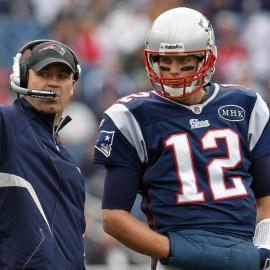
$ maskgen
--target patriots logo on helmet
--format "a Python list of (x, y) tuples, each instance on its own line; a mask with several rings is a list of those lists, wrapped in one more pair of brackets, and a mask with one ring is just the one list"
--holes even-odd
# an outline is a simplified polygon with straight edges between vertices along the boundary
[(107, 157), (109, 157), (112, 149), (112, 145), (114, 136), (114, 131), (101, 131), (99, 134), (99, 135), (95, 148), (99, 150), (101, 152)]
[(213, 46), (214, 43), (212, 33), (212, 26), (209, 21), (206, 17), (202, 16), (199, 23), (198, 24), (208, 33), (209, 37), (209, 38), (208, 42), (209, 46)]
[(206, 32), (210, 32), (211, 28), (211, 25), (208, 19), (207, 19), (203, 16), (202, 16), (199, 23), (198, 23)]
[(43, 48), (38, 51), (40, 52), (48, 49), (52, 49), (56, 51), (63, 56), (65, 54), (66, 50), (59, 44), (49, 44), (43, 47)]

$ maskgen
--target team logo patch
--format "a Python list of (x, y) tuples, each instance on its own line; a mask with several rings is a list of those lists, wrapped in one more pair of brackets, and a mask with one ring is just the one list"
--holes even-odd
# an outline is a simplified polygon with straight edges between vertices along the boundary
[(40, 48), (39, 52), (49, 49), (52, 49), (56, 51), (63, 56), (65, 54), (66, 50), (59, 44), (50, 44), (46, 45), (41, 49)]
[(96, 143), (96, 144), (95, 148), (99, 150), (101, 152), (107, 157), (109, 157), (112, 149), (112, 145), (114, 136), (114, 131), (100, 131), (98, 139)]
[(241, 107), (237, 105), (227, 105), (220, 107), (218, 110), (219, 115), (224, 119), (230, 121), (240, 121), (244, 120), (245, 116), (245, 110)]
[(190, 118), (189, 123), (191, 127), (191, 129), (201, 128), (210, 126), (209, 120), (203, 120), (199, 121), (198, 119), (191, 119)]

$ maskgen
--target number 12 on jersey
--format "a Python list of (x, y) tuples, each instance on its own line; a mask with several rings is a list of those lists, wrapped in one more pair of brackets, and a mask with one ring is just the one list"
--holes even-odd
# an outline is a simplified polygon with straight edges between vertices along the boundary
[[(207, 181), (212, 195), (213, 201), (224, 200), (248, 195), (245, 185), (244, 185), (240, 176), (233, 176), (229, 179), (232, 184), (229, 186), (226, 185), (227, 180), (225, 169), (228, 170), (236, 168), (242, 161), (240, 148), (239, 135), (228, 127), (224, 129), (215, 129), (207, 131), (201, 138), (201, 145), (202, 151), (210, 151), (218, 148), (218, 140), (224, 140), (227, 151), (223, 157), (213, 157), (211, 161), (206, 166), (206, 173), (209, 178), (204, 180)], [(169, 136), (165, 141), (165, 147), (172, 149), (174, 155), (175, 167), (180, 186), (180, 191), (177, 195), (177, 204), (185, 203), (204, 202), (205, 200), (205, 191), (199, 190), (196, 172), (196, 166), (193, 159), (192, 147), (187, 133), (179, 133)]]

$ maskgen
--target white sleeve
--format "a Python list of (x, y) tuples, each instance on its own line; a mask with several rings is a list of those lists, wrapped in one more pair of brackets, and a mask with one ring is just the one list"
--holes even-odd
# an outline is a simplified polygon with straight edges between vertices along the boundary
[(267, 105), (260, 95), (257, 92), (257, 99), (254, 108), (253, 108), (249, 124), (248, 134), (250, 151), (252, 151), (256, 144), (260, 138), (263, 131), (269, 119), (270, 114)]
[(270, 218), (266, 218), (268, 219), (264, 219), (257, 224), (253, 239), (253, 242), (256, 247), (261, 248), (265, 248), (270, 250)]

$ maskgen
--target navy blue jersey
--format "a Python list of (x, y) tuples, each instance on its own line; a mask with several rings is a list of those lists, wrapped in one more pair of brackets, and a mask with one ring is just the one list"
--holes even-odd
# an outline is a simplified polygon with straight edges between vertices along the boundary
[[(98, 139), (95, 148), (94, 162), (110, 166), (119, 166), (132, 169), (139, 173), (138, 182), (140, 187), (137, 192), (143, 194), (142, 209), (147, 216), (151, 228), (162, 233), (169, 231), (183, 229), (201, 229), (250, 239), (254, 234), (256, 211), (256, 195), (251, 188), (253, 178), (249, 170), (254, 161), (270, 153), (270, 146), (269, 141), (270, 135), (269, 110), (266, 104), (256, 92), (237, 86), (211, 84), (212, 93), (210, 97), (200, 104), (189, 106), (183, 105), (159, 96), (153, 92), (144, 92), (128, 96), (119, 100), (106, 111), (102, 120)], [(123, 177), (122, 184), (128, 188), (130, 179)], [(113, 209), (117, 207), (117, 203), (111, 207), (105, 206)], [(262, 182), (270, 179), (261, 179)]]

